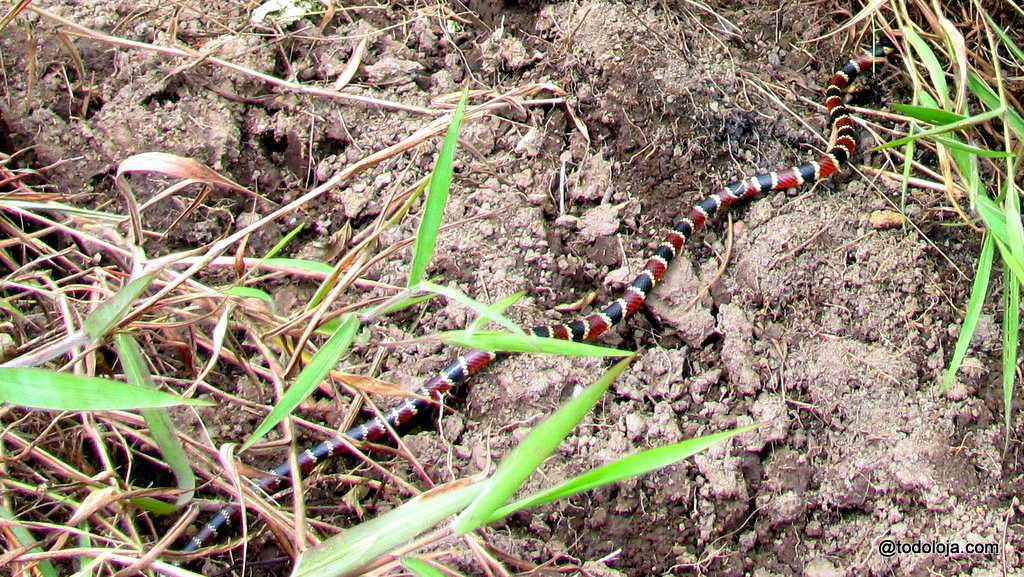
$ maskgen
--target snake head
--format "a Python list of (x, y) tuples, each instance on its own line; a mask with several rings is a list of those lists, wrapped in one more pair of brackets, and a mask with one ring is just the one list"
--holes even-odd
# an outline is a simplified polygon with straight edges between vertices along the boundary
[(892, 39), (886, 35), (882, 35), (877, 40), (872, 50), (873, 56), (880, 59), (886, 59), (896, 52), (896, 47)]

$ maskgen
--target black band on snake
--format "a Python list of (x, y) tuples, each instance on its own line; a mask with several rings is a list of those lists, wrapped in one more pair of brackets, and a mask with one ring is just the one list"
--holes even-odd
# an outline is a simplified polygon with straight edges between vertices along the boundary
[[(817, 160), (775, 172), (763, 173), (727, 185), (692, 207), (677, 225), (671, 229), (621, 297), (597, 312), (565, 324), (555, 324), (531, 328), (532, 335), (575, 341), (593, 340), (637, 311), (660, 280), (688, 238), (716, 214), (723, 212), (736, 202), (754, 197), (761, 193), (804, 186), (826, 178), (840, 169), (855, 153), (857, 141), (854, 123), (844, 102), (844, 90), (857, 75), (886, 60), (895, 49), (891, 43), (884, 39), (870, 51), (848, 62), (832, 76), (825, 93), (825, 105), (830, 117), (830, 146)], [(456, 359), (416, 390), (417, 398), (410, 398), (379, 416), (353, 428), (340, 437), (330, 438), (298, 454), (297, 462), (302, 474), (307, 476), (317, 464), (341, 452), (347, 442), (375, 442), (387, 436), (389, 428), (398, 429), (442, 397), (446, 393), (483, 369), (500, 355), (492, 352), (471, 350)], [(227, 505), (199, 530), (182, 550), (188, 554), (211, 543), (219, 532), (238, 516), (240, 509), (234, 505)], [(264, 492), (273, 493), (290, 483), (290, 463), (286, 461), (256, 483)]]

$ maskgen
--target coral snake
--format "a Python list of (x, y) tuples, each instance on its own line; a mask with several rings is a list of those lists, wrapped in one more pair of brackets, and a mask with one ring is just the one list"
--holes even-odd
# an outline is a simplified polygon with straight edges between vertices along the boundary
[[(665, 273), (669, 265), (689, 237), (715, 215), (726, 210), (733, 204), (765, 192), (799, 187), (825, 179), (840, 169), (854, 154), (857, 144), (855, 126), (844, 100), (844, 91), (858, 74), (886, 60), (894, 51), (893, 44), (884, 38), (869, 51), (847, 62), (831, 78), (825, 93), (825, 103), (830, 119), (831, 144), (817, 160), (776, 172), (762, 173), (727, 185), (690, 208), (684, 217), (671, 229), (622, 296), (599, 311), (565, 324), (553, 324), (529, 329), (534, 336), (576, 341), (593, 340), (637, 311)], [(436, 402), (446, 393), (483, 369), (498, 357), (497, 353), (471, 349), (417, 388), (414, 397), (336, 437), (324, 441), (298, 455), (297, 462), (302, 474), (306, 475), (318, 464), (341, 452), (349, 442), (376, 442), (388, 435), (389, 429), (398, 429)], [(211, 543), (219, 532), (241, 513), (237, 505), (226, 505), (187, 542), (182, 551), (189, 554)], [(276, 492), (290, 482), (291, 468), (288, 460), (257, 481), (260, 489), (268, 493)]]

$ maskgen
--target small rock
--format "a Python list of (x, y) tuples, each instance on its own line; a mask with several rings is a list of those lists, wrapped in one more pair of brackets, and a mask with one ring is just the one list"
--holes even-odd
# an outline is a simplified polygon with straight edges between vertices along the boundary
[(492, 34), (481, 46), (481, 50), (491, 58), (483, 58), (484, 68), (491, 73), (498, 72), (498, 65), (507, 70), (516, 70), (531, 64), (536, 58), (528, 50), (522, 41), (506, 32), (503, 28), (499, 27)]
[(374, 83), (402, 83), (410, 81), (413, 74), (424, 69), (420, 63), (408, 60), (402, 60), (390, 55), (385, 55), (374, 64), (366, 66), (364, 70), (367, 79)]
[(966, 385), (958, 378), (954, 378), (950, 384), (943, 393), (946, 398), (955, 401), (963, 401), (970, 395), (970, 391)]
[(803, 577), (842, 577), (842, 572), (835, 567), (830, 561), (824, 558), (818, 558), (811, 561), (804, 566)]
[(807, 509), (807, 502), (801, 494), (794, 492), (788, 492), (781, 495), (773, 496), (763, 509), (762, 507), (762, 512), (769, 518), (772, 526), (776, 527), (793, 524), (799, 521), (806, 515)]
[(870, 214), (869, 219), (871, 226), (877, 230), (882, 230), (902, 227), (906, 221), (905, 217), (901, 213), (890, 210), (876, 210)]
[(578, 169), (568, 179), (570, 198), (579, 201), (592, 201), (604, 198), (613, 190), (612, 173), (612, 165), (610, 160), (606, 159), (602, 150), (589, 155)]
[(556, 227), (574, 230), (578, 228), (580, 220), (579, 218), (573, 215), (561, 215), (555, 219), (554, 224)]
[(738, 392), (744, 395), (754, 395), (761, 389), (760, 375), (754, 362), (755, 356), (752, 349), (753, 327), (746, 312), (736, 305), (728, 304), (721, 307), (719, 313), (719, 331), (725, 335), (722, 348), (722, 361), (730, 380)]
[(588, 210), (579, 220), (580, 235), (584, 240), (592, 242), (598, 238), (608, 236), (613, 234), (619, 229), (619, 214), (623, 205), (617, 205), (603, 204)]
[(645, 419), (640, 415), (633, 413), (628, 413), (625, 418), (625, 427), (627, 436), (634, 442), (642, 440), (647, 428)]
[(12, 335), (6, 332), (0, 332), (0, 362), (8, 360), (14, 356), (18, 348), (18, 344)]
[(543, 135), (540, 130), (535, 127), (531, 127), (523, 137), (516, 144), (513, 149), (516, 154), (524, 155), (529, 158), (535, 157), (540, 153), (543, 142)]
[(791, 421), (785, 401), (779, 396), (763, 392), (757, 399), (751, 408), (751, 416), (760, 426), (750, 434), (743, 437), (744, 446), (750, 451), (759, 452), (766, 444), (779, 442), (785, 440)]
[(697, 454), (694, 459), (700, 473), (706, 478), (707, 482), (701, 489), (704, 494), (717, 501), (730, 500), (746, 500), (748, 496), (748, 487), (741, 470), (741, 460), (730, 455), (731, 443), (725, 443), (714, 446), (702, 453)]
[(715, 320), (705, 299), (694, 302), (705, 285), (697, 275), (691, 262), (686, 259), (678, 259), (666, 273), (659, 286), (659, 290), (651, 293), (647, 300), (647, 306), (662, 322), (676, 330), (687, 344), (693, 347), (699, 347), (713, 330)]
[(610, 271), (604, 278), (604, 285), (608, 287), (617, 288), (625, 285), (632, 281), (635, 276), (635, 271), (628, 266), (626, 266)]

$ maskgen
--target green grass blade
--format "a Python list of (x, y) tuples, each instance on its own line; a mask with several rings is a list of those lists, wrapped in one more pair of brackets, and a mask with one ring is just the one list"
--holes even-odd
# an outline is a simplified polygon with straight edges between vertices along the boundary
[(214, 403), (193, 399), (187, 399), (174, 395), (146, 388), (97, 377), (78, 375), (33, 368), (0, 368), (0, 402), (8, 402), (22, 406), (43, 409), (76, 411), (128, 409), (190, 405), (210, 406)]
[(157, 515), (167, 515), (179, 511), (180, 507), (178, 505), (170, 504), (154, 498), (148, 497), (138, 497), (128, 499), (129, 503), (138, 508), (149, 513)]
[(254, 298), (267, 302), (273, 309), (274, 305), (273, 298), (265, 291), (251, 287), (243, 286), (234, 286), (223, 291), (224, 296), (229, 296), (243, 298)]
[(104, 338), (119, 322), (136, 299), (151, 283), (155, 277), (155, 272), (135, 279), (94, 310), (83, 322), (83, 330), (95, 341)]
[(471, 309), (481, 317), (492, 321), (504, 327), (516, 335), (526, 339), (530, 337), (517, 325), (492, 307), (475, 300), (456, 289), (426, 281), (420, 281), (414, 290), (429, 292), (444, 296), (450, 300), (457, 302)]
[[(992, 152), (965, 144), (953, 134), (938, 136), (932, 136), (934, 140), (946, 146), (960, 173), (964, 178), (969, 197), (973, 205), (977, 197), (986, 196), (978, 172), (978, 157), (971, 152), (980, 152), (987, 155)], [(937, 103), (926, 91), (917, 90), (914, 97), (924, 104), (926, 109), (936, 110)], [(905, 163), (904, 178), (904, 189), (909, 177), (909, 163)], [(905, 158), (912, 158), (910, 144), (914, 144), (912, 139), (908, 144)], [(911, 135), (920, 136), (915, 130), (911, 126)], [(996, 98), (995, 105), (989, 107), (998, 107), (1000, 102)], [(1004, 153), (995, 153), (997, 157)]]
[(357, 316), (349, 314), (330, 338), (313, 356), (308, 365), (299, 373), (294, 382), (287, 390), (280, 401), (272, 410), (242, 447), (245, 451), (289, 415), (301, 402), (307, 398), (324, 379), (342, 356), (347, 352), (358, 331), (360, 325)]
[(445, 574), (428, 563), (416, 557), (406, 556), (401, 559), (401, 565), (415, 577), (446, 577)]
[[(16, 524), (17, 518), (0, 502), (0, 520), (5, 521), (6, 528), (13, 536), (16, 542), (5, 541), (6, 550), (11, 550), (16, 549), (22, 546), (38, 542), (28, 530)], [(53, 565), (48, 560), (44, 560), (34, 567), (42, 577), (57, 577), (58, 575)], [(40, 548), (32, 548), (27, 551), (31, 553), (43, 553), (44, 551)]]
[(298, 270), (303, 270), (325, 275), (332, 273), (333, 267), (321, 262), (304, 259), (274, 257), (262, 260), (259, 264), (281, 268), (292, 268)]
[(0, 201), (0, 206), (6, 206), (14, 208), (18, 208), (26, 211), (55, 213), (65, 215), (82, 217), (87, 220), (98, 220), (116, 224), (122, 223), (126, 220), (126, 216), (99, 211), (91, 210), (60, 203), (47, 201), (42, 202), (32, 201), (22, 201), (6, 199)]
[(335, 317), (325, 321), (313, 331), (313, 334), (329, 338), (334, 335), (343, 323), (344, 318)]
[(425, 302), (436, 299), (438, 295), (432, 294), (428, 295), (422, 295), (410, 298), (390, 305), (384, 308), (381, 312), (384, 314), (390, 314), (416, 305)]
[(989, 284), (994, 252), (994, 236), (990, 234), (985, 236), (972, 289), (962, 327), (956, 343), (953, 357), (940, 388), (940, 393), (946, 390), (952, 381), (963, 360), (978, 323)]
[(997, 36), (1007, 49), (1014, 57), (1019, 66), (1024, 66), (1024, 52), (1012, 39), (1003, 28), (1000, 27), (990, 16), (986, 11), (982, 10), (982, 14), (988, 23), (995, 32)]
[(1018, 258), (1010, 247), (1011, 241), (1010, 227), (1007, 222), (1005, 212), (996, 203), (986, 196), (978, 196), (974, 202), (981, 221), (994, 237), (996, 246), (1004, 263), (1019, 278), (1024, 278), (1024, 261)]
[(494, 331), (477, 331), (471, 334), (467, 329), (441, 333), (439, 337), (442, 341), (452, 345), (483, 350), (575, 356), (624, 357), (634, 354), (630, 351), (626, 351), (584, 343), (551, 338), (543, 338), (528, 335), (524, 338), (514, 334)]
[(989, 121), (1002, 115), (1007, 109), (1000, 107), (999, 108), (975, 115), (953, 123), (938, 126), (925, 130), (913, 135), (901, 138), (885, 143), (874, 148), (874, 150), (881, 150), (896, 147), (919, 139), (961, 130), (975, 125)]
[[(497, 314), (501, 314), (509, 307), (526, 295), (526, 291), (521, 291), (504, 298), (493, 304), (489, 308)], [(467, 331), (470, 336), (477, 331), (486, 322), (487, 318), (483, 316), (478, 316), (469, 326)]]
[(468, 86), (464, 91), (456, 108), (432, 174), (417, 235), (407, 286), (411, 288), (420, 282), (433, 255), (451, 184), (453, 159), (468, 93)]
[[(986, 106), (991, 109), (998, 108), (1001, 103), (1000, 98), (996, 92), (986, 83), (973, 72), (969, 72), (967, 78), (967, 85), (969, 90)], [(1016, 110), (1011, 108), (1006, 110), (1006, 116), (1005, 120), (1014, 132), (1018, 139), (1024, 139), (1024, 120)]]
[(1002, 331), (1003, 335), (1002, 368), (1004, 420), (1005, 434), (1004, 438), (1007, 443), (1010, 435), (1012, 400), (1016, 373), (1019, 338), (1020, 295), (1021, 279), (1007, 269), (1004, 273), (1004, 314)]
[(1007, 191), (1003, 205), (1005, 219), (1007, 230), (1007, 243), (1014, 260), (1019, 263), (1024, 261), (1024, 225), (1022, 225), (1019, 200), (1010, 181)]
[[(1021, 282), (1024, 277), (1010, 266), (1004, 272), (1004, 298), (1002, 367), (1004, 424), (1004, 452), (1008, 447), (1010, 433), (1013, 390), (1017, 372), (1017, 356), (1019, 341), (1020, 292)], [(1015, 184), (1017, 173), (1017, 166), (1013, 159), (1006, 161), (1006, 175), (1004, 198), (1004, 213), (1006, 217), (1010, 251), (1018, 262), (1024, 261), (1024, 226), (1021, 221), (1020, 194)], [(1008, 126), (1004, 126), (1004, 135), (1007, 147), (1011, 146)]]
[(999, 253), (1004, 265), (1015, 275), (1019, 278), (1024, 278), (1024, 265), (1019, 261), (1010, 248), (997, 237), (995, 239), (996, 248), (999, 250)]
[[(5, 311), (20, 322), (26, 322), (27, 318), (26, 315), (8, 301), (6, 297), (0, 300), (0, 311)], [(13, 298), (12, 296), (7, 298)], [(0, 362), (2, 362), (1, 358)]]
[[(906, 213), (906, 200), (908, 195), (910, 183), (910, 178), (913, 167), (912, 159), (914, 158), (916, 144), (913, 141), (906, 144), (903, 153), (903, 161), (902, 176), (900, 190), (900, 213)], [(916, 134), (917, 130), (917, 125), (912, 123), (909, 128), (908, 134)]]
[[(964, 185), (967, 189), (969, 199), (973, 204), (980, 197), (988, 197), (978, 171), (978, 157), (955, 148), (946, 149), (953, 160), (963, 178)], [(955, 135), (948, 135), (944, 138), (959, 140)]]
[(987, 149), (975, 146), (947, 136), (937, 135), (933, 135), (932, 139), (948, 148), (981, 157), (992, 158), (1011, 158), (1015, 156), (1012, 152)]
[(642, 475), (685, 459), (727, 439), (757, 427), (755, 424), (723, 432), (712, 434), (671, 445), (648, 450), (619, 460), (591, 471), (533, 495), (500, 508), (492, 515), (488, 522), (492, 522), (519, 510), (570, 497), (578, 493)]
[(924, 106), (908, 105), (895, 103), (890, 106), (901, 113), (912, 118), (934, 125), (944, 125), (964, 120), (968, 117), (931, 106)]
[(982, 222), (988, 230), (995, 234), (999, 240), (1005, 244), (1009, 242), (1005, 215), (1001, 207), (987, 196), (980, 196), (975, 201), (975, 207)]
[(977, 157), (962, 154), (955, 150), (952, 154), (955, 162), (965, 176), (964, 186), (966, 187), (968, 198), (973, 206), (977, 199), (983, 197), (988, 199), (988, 195), (978, 169), (978, 161)]
[(305, 309), (312, 312), (330, 293), (337, 284), (338, 279), (342, 277), (342, 273), (345, 267), (340, 262), (331, 268), (329, 272), (318, 287), (316, 291), (306, 304)]
[(931, 48), (925, 40), (919, 36), (913, 28), (903, 26), (904, 36), (918, 55), (919, 59), (928, 71), (931, 82), (944, 108), (950, 108), (949, 90), (944, 68)]
[[(310, 301), (307, 305), (307, 310), (311, 310), (328, 295), (335, 285), (346, 263), (347, 257), (343, 257), (334, 267), (323, 265), (326, 269), (325, 278)], [(404, 218), (409, 212), (411, 208), (423, 194), (430, 182), (430, 178), (423, 178), (399, 209), (385, 221), (380, 230), (389, 229)], [(376, 242), (378, 238), (377, 234), (371, 234), (356, 245), (348, 254), (352, 254), (363, 249), (372, 243)]]
[(260, 262), (262, 262), (272, 258), (284, 249), (293, 238), (304, 228), (304, 224), (300, 223), (291, 230), (279, 241), (261, 258)]
[(68, 577), (93, 577), (103, 574), (104, 564), (115, 554), (114, 550), (108, 550), (92, 558), (78, 571)]
[(577, 425), (615, 380), (629, 366), (635, 355), (619, 362), (597, 381), (582, 391), (529, 433), (502, 461), (493, 475), (485, 482), (481, 493), (473, 503), (455, 519), (452, 528), (458, 535), (465, 535), (486, 523), (498, 508), (505, 504), (510, 497)]
[[(177, 483), (177, 488), (183, 491), (176, 499), (176, 506), (182, 506), (191, 501), (195, 487), (195, 480), (190, 461), (185, 452), (168, 413), (163, 409), (141, 409), (141, 413), (161, 454), (175, 476)], [(117, 354), (129, 383), (138, 386), (153, 389), (157, 388), (147, 365), (144, 354), (138, 343), (131, 335), (120, 333), (114, 337)]]
[(246, 268), (245, 274), (236, 282), (240, 285), (249, 277), (261, 268), (264, 263), (271, 259), (285, 248), (298, 233), (304, 228), (304, 224), (300, 223), (294, 227), (253, 265)]
[(336, 577), (353, 573), (379, 557), (397, 549), (449, 517), (462, 510), (480, 494), (483, 484), (478, 483), (467, 485), (463, 482), (453, 482), (424, 494), (385, 514), (365, 522), (323, 541), (320, 545), (307, 550), (300, 557), (291, 577)]

